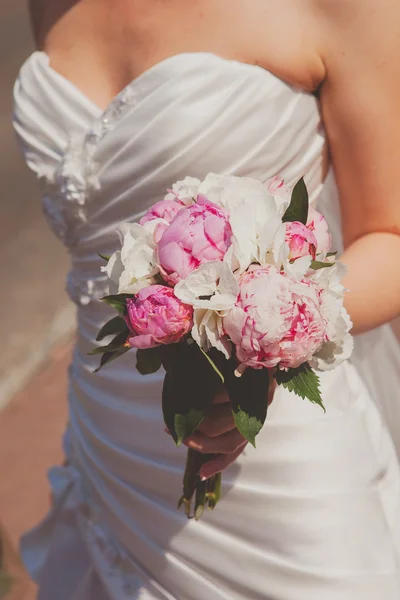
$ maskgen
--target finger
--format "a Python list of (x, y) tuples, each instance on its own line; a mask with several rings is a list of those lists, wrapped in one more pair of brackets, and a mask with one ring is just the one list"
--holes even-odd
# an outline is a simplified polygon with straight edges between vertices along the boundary
[(184, 443), (186, 446), (201, 453), (212, 454), (232, 454), (242, 446), (245, 445), (246, 441), (237, 429), (236, 429), (214, 438), (206, 436), (204, 434), (197, 432), (188, 438)]
[(217, 393), (216, 394), (213, 400), (213, 404), (225, 404), (230, 402), (230, 400), (226, 390), (224, 386), (221, 386)]
[(224, 404), (220, 405), (215, 405), (207, 416), (198, 428), (198, 431), (209, 437), (215, 437), (231, 431), (235, 428), (235, 424), (234, 419), (230, 405)]
[(245, 448), (246, 444), (237, 449), (234, 453), (226, 455), (218, 455), (203, 465), (199, 473), (201, 480), (208, 479), (214, 475), (223, 471), (236, 461)]

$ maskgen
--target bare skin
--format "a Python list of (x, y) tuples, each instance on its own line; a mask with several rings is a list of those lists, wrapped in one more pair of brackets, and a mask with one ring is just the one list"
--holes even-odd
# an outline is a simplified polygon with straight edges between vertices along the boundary
[[(397, 64), (400, 51), (400, 3), (396, 0), (253, 0), (247, 0), (90, 0), (31, 0), (32, 19), (39, 47), (49, 54), (52, 66), (70, 80), (100, 107), (105, 108), (116, 94), (143, 71), (171, 55), (183, 52), (208, 51), (223, 57), (261, 66), (287, 82), (311, 92), (318, 91), (332, 161), (339, 186), (345, 247), (343, 258), (348, 267), (346, 305), (354, 323), (354, 333), (361, 333), (388, 322), (400, 314), (400, 270), (397, 263), (400, 252), (400, 187), (397, 182), (400, 159), (400, 121), (398, 117), (400, 93), (400, 71)], [(234, 426), (226, 396), (217, 396), (213, 413), (186, 444), (204, 453), (216, 453), (216, 458), (204, 467), (202, 475), (208, 477), (230, 465), (246, 446)]]

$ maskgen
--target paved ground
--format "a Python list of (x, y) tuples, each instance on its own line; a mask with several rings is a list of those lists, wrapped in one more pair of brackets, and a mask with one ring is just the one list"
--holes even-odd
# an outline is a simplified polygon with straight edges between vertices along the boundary
[[(21, 583), (11, 592), (18, 595), (4, 596), (8, 600), (34, 600), (34, 587), (29, 584), (27, 577), (21, 574), (15, 551), (21, 533), (34, 525), (45, 513), (49, 505), (49, 492), (45, 474), (51, 464), (58, 464), (63, 460), (60, 443), (67, 419), (65, 396), (67, 368), (70, 359), (71, 341), (59, 345), (54, 349), (43, 367), (23, 390), (14, 397), (12, 402), (2, 412), (0, 420), (0, 504), (1, 519), (9, 540), (7, 544), (10, 568), (7, 565), (7, 573), (16, 572), (17, 578)], [(1, 592), (1, 571), (0, 574), (0, 598), (3, 599)]]

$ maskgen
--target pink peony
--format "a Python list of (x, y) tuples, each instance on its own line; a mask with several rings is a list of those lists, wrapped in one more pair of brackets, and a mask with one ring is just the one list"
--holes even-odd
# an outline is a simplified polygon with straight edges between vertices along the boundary
[(164, 232), (158, 244), (158, 255), (160, 267), (163, 274), (169, 282), (174, 284), (188, 276), (188, 274), (205, 262), (209, 261), (222, 260), (231, 244), (232, 232), (227, 215), (220, 208), (201, 197), (197, 203), (181, 210), (175, 217), (168, 228)]
[(152, 285), (140, 290), (135, 298), (127, 300), (127, 309), (126, 322), (132, 334), (128, 341), (130, 346), (141, 349), (154, 347), (163, 344), (168, 344), (179, 342), (183, 336), (189, 333), (193, 325), (193, 308), (176, 298), (172, 289), (161, 285)]
[(279, 177), (280, 176), (276, 176), (266, 181), (265, 186), (268, 192), (273, 195), (289, 197), (290, 200), (290, 191), (286, 186), (284, 180)]
[(156, 219), (163, 219), (169, 223), (173, 220), (177, 213), (183, 208), (182, 204), (176, 201), (172, 200), (162, 200), (153, 205), (145, 214), (140, 221), (140, 225), (145, 225), (146, 223)]
[(154, 242), (158, 243), (164, 232), (176, 215), (184, 206), (183, 204), (178, 201), (172, 200), (167, 200), (163, 200), (158, 202), (151, 207), (142, 218), (140, 221), (140, 225), (144, 226), (145, 224), (158, 219), (163, 219), (164, 222), (160, 222), (156, 227), (153, 234)]
[(273, 367), (279, 364), (281, 368), (297, 367), (310, 359), (326, 340), (326, 322), (321, 312), (320, 290), (311, 280), (296, 280), (272, 266), (253, 268), (240, 278), (240, 293), (236, 305), (223, 320), (223, 327), (225, 332), (236, 346), (237, 358), (241, 364), (252, 368)]
[(317, 253), (328, 253), (331, 247), (332, 239), (331, 235), (328, 230), (328, 225), (324, 217), (318, 211), (311, 207), (310, 206), (308, 216), (307, 227), (314, 235), (316, 239), (317, 243)]
[(315, 261), (317, 245), (317, 241), (312, 231), (300, 222), (295, 221), (286, 223), (286, 231), (285, 240), (289, 246), (290, 249), (289, 260), (295, 260), (304, 256), (311, 256)]

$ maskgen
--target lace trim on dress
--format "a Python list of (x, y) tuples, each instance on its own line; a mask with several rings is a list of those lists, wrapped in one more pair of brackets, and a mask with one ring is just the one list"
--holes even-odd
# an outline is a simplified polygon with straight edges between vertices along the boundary
[(94, 158), (97, 147), (107, 134), (135, 103), (136, 95), (131, 88), (126, 88), (114, 101), (98, 120), (94, 122), (91, 129), (82, 135), (72, 135), (60, 164), (53, 173), (42, 173), (43, 191), (43, 209), (46, 217), (53, 231), (69, 249), (73, 248), (77, 244), (79, 227), (87, 221), (89, 192), (99, 186), (97, 175), (97, 167)]
[[(67, 148), (59, 165), (54, 172), (41, 172), (41, 178), (43, 190), (42, 205), (45, 216), (51, 228), (57, 237), (71, 250), (78, 243), (80, 226), (86, 223), (88, 218), (88, 207), (91, 191), (99, 188), (97, 173), (98, 168), (94, 157), (99, 144), (125, 114), (135, 103), (136, 95), (131, 88), (126, 88), (114, 101), (98, 120), (94, 122), (90, 130), (82, 135), (72, 135), (69, 140)], [(108, 286), (106, 278), (102, 278), (89, 280), (78, 277), (71, 271), (67, 277), (66, 288), (71, 300), (80, 305), (88, 305), (90, 301), (108, 293)]]
[(108, 294), (109, 292), (109, 282), (107, 278), (103, 278), (101, 277), (94, 279), (83, 278), (76, 275), (74, 271), (70, 271), (67, 276), (66, 283), (66, 290), (70, 298), (76, 305), (87, 306), (92, 300), (96, 300)]

